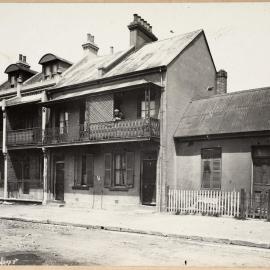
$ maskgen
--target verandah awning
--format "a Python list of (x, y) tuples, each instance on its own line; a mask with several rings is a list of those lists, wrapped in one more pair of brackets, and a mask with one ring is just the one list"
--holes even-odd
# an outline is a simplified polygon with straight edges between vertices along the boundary
[(103, 86), (93, 87), (94, 88), (79, 91), (75, 91), (68, 93), (62, 94), (53, 98), (53, 99), (42, 103), (45, 104), (49, 104), (55, 102), (63, 101), (65, 100), (77, 98), (88, 95), (101, 93), (104, 92), (116, 90), (127, 90), (136, 87), (140, 87), (147, 86), (147, 85), (156, 87), (161, 88), (159, 84), (147, 81), (143, 79), (139, 80), (135, 80), (127, 82), (120, 83)]

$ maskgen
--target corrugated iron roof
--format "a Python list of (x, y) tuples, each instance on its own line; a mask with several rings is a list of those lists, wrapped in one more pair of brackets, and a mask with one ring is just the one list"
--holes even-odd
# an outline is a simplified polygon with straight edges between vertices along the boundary
[(182, 50), (202, 32), (202, 30), (199, 30), (176, 36), (166, 39), (146, 44), (140, 49), (128, 57), (122, 62), (109, 72), (106, 75), (106, 77), (143, 70), (161, 66), (167, 66), (178, 54), (182, 52)]
[(34, 94), (27, 96), (20, 97), (16, 97), (6, 100), (6, 105), (7, 107), (12, 106), (19, 105), (27, 103), (35, 103), (41, 101), (42, 97), (42, 96), (41, 92), (40, 94)]
[(95, 94), (103, 92), (112, 90), (125, 89), (130, 89), (130, 87), (141, 87), (148, 84), (154, 85), (157, 87), (162, 87), (158, 84), (147, 81), (143, 79), (139, 79), (141, 80), (130, 80), (127, 82), (121, 82), (121, 83), (99, 86), (98, 86), (85, 90), (78, 91), (59, 95), (58, 97), (54, 97), (52, 101), (47, 101), (44, 103), (51, 103), (55, 102), (69, 99), (73, 99), (75, 97), (81, 97), (86, 95)]
[(174, 137), (186, 137), (212, 135), (253, 132), (258, 131), (265, 131), (270, 130), (270, 88), (260, 88), (262, 89), (257, 89), (242, 91), (219, 95), (192, 101), (188, 106), (176, 130)]
[(100, 78), (99, 74), (98, 69), (99, 68), (111, 61), (112, 61), (118, 57), (123, 52), (116, 52), (118, 53), (102, 56), (100, 56), (94, 57), (90, 55), (86, 56), (72, 66), (68, 69), (62, 74), (62, 78), (57, 85), (57, 87), (61, 87), (80, 83), (93, 80)]
[(22, 84), (27, 85), (28, 85), (38, 82), (42, 81), (43, 78), (42, 73), (43, 72), (40, 72), (35, 75), (31, 77)]
[(166, 66), (180, 53), (185, 49), (188, 44), (196, 38), (199, 34), (203, 32), (201, 29), (196, 31), (176, 36), (147, 44), (138, 50), (130, 54), (121, 62), (106, 73), (101, 76), (98, 72), (98, 68), (104, 66), (109, 62), (113, 62), (124, 53), (122, 52), (118, 52), (112, 55), (92, 57), (91, 56), (87, 56), (63, 73), (63, 77), (56, 86), (56, 88), (85, 82), (119, 75), (148, 69), (162, 66)]

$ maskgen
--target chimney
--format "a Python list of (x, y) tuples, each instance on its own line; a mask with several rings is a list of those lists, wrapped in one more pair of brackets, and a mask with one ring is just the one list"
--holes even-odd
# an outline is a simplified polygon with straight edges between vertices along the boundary
[(216, 93), (218, 94), (222, 94), (227, 93), (227, 72), (224, 70), (219, 70), (216, 74)]
[(19, 61), (16, 63), (22, 65), (27, 68), (30, 68), (30, 66), (26, 61), (26, 56), (25, 56), (21, 54), (19, 54)]
[(19, 76), (17, 80), (17, 97), (21, 97), (21, 92), (22, 82), (22, 78)]
[(146, 21), (136, 14), (132, 15), (134, 16), (133, 20), (128, 26), (128, 27), (130, 31), (130, 46), (135, 46), (136, 50), (141, 48), (144, 44), (151, 42), (157, 41), (158, 40), (156, 36), (152, 33), (152, 26)]
[(94, 42), (94, 36), (88, 33), (87, 36), (87, 41), (86, 43), (82, 45), (84, 52), (85, 56), (88, 55), (90, 55), (96, 57), (99, 49), (95, 43)]

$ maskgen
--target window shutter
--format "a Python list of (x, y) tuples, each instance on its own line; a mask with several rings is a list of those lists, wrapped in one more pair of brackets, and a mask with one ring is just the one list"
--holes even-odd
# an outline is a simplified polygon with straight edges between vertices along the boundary
[(134, 152), (127, 152), (126, 155), (126, 164), (127, 180), (127, 186), (130, 187), (134, 187), (134, 170), (135, 160), (135, 156)]
[(80, 185), (79, 172), (79, 156), (78, 154), (74, 154), (74, 186), (78, 186)]
[(212, 183), (211, 188), (218, 189), (222, 188), (221, 187), (221, 159), (213, 159), (212, 162), (213, 160), (213, 164), (212, 168), (213, 166), (212, 177)]
[(106, 153), (104, 157), (105, 165), (104, 163), (105, 167), (104, 182), (104, 187), (110, 187), (112, 182), (112, 154), (110, 153)]
[(86, 160), (87, 176), (87, 184), (89, 187), (93, 187), (94, 179), (94, 159), (92, 154), (86, 154)]

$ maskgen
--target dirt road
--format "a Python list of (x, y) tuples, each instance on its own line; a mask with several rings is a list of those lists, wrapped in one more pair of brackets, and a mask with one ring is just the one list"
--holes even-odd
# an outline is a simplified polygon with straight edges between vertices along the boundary
[(115, 232), (60, 226), (30, 223), (4, 220), (0, 220), (0, 264), (31, 264), (38, 265), (42, 264), (49, 265), (99, 265), (122, 266), (182, 266), (186, 265), (191, 266), (259, 266), (270, 267), (270, 250), (227, 245), (213, 244), (161, 237)]

